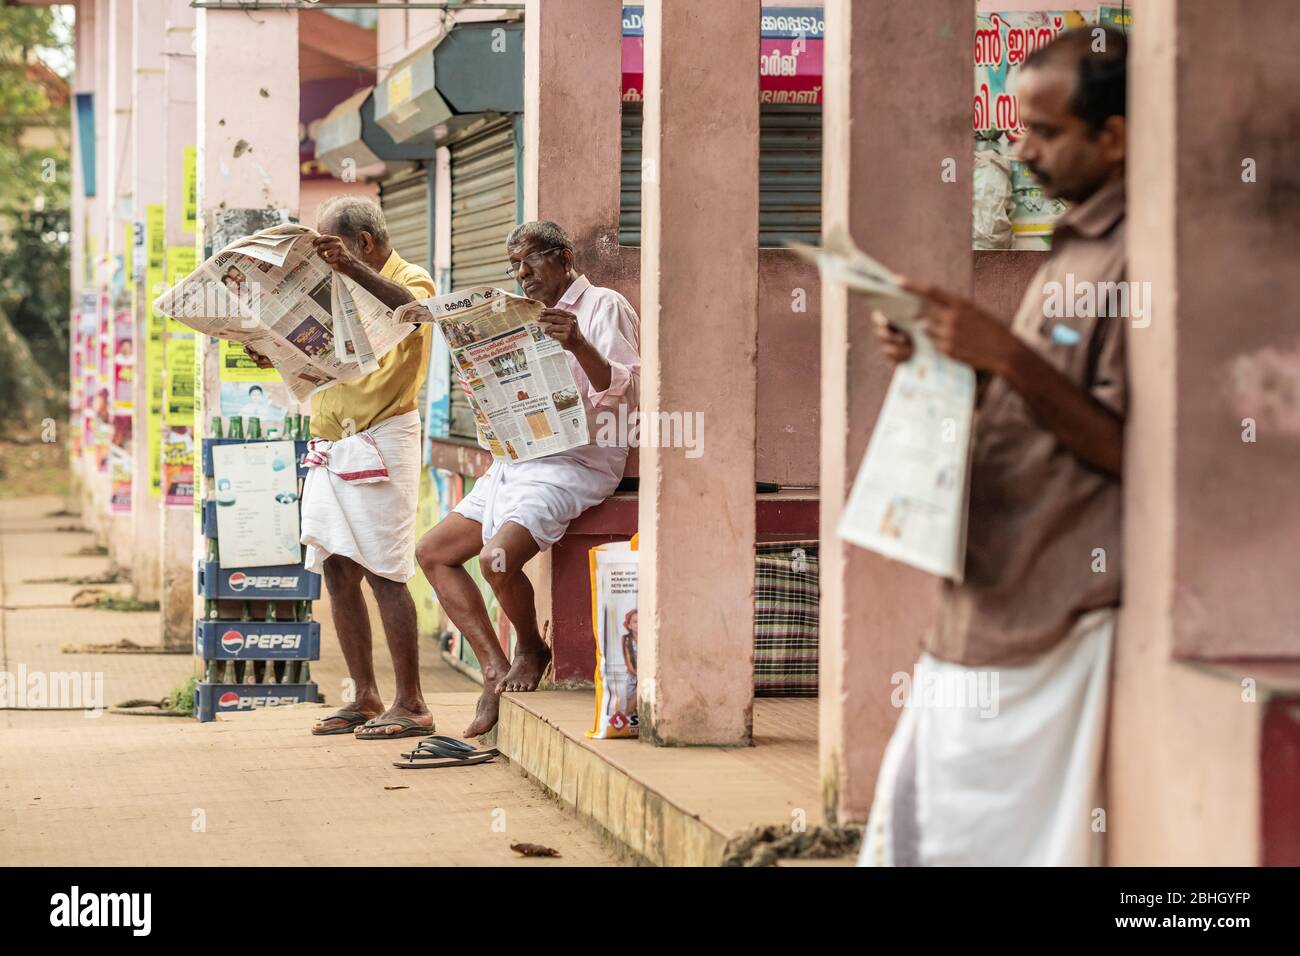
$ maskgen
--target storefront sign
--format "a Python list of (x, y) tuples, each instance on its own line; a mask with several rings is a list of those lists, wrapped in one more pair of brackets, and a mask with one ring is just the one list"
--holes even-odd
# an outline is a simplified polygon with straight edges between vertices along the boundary
[[(818, 7), (762, 7), (759, 60), (760, 102), (767, 103), (816, 104), (822, 102), (824, 22), (822, 9)], [(644, 7), (630, 6), (623, 9), (622, 69), (622, 99), (630, 101), (641, 100), (644, 87)]]

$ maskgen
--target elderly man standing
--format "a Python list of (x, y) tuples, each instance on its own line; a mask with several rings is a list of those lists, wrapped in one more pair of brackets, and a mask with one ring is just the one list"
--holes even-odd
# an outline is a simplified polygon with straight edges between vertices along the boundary
[[(1085, 865), (1098, 860), (1104, 822), (1099, 799), (1111, 646), (1121, 590), (1121, 477), (1128, 390), (1126, 350), (1129, 296), (1108, 294), (1125, 285), (1126, 39), (1114, 30), (1079, 28), (1032, 52), (1021, 68), (1018, 91), (1023, 132), (1015, 149), (1046, 193), (1072, 203), (1055, 227), (1052, 252), (1031, 282), (1010, 325), (965, 300), (942, 291), (913, 286), (926, 300), (926, 336), (939, 351), (976, 369), (979, 396), (973, 425), (965, 579), (946, 585), (935, 629), (916, 668), (912, 693), (882, 762), (861, 863), (903, 865)], [(898, 329), (877, 324), (884, 352), (895, 363), (909, 358), (914, 343)], [(1095, 307), (1059, 308), (1060, 289), (1093, 290)], [(933, 688), (960, 689), (963, 699), (934, 702)]]
[[(622, 477), (629, 450), (625, 441), (605, 446), (592, 441), (583, 446), (541, 458), (519, 462), (496, 461), (464, 500), (420, 541), (416, 555), (444, 610), (470, 643), (482, 667), (484, 689), (465, 737), (482, 735), (496, 724), (501, 692), (535, 690), (552, 657), (539, 632), (532, 589), (523, 565), (560, 539), (571, 521), (612, 494)], [(597, 435), (599, 414), (617, 416), (622, 405), (630, 416), (637, 408), (639, 393), (639, 318), (624, 297), (614, 290), (595, 286), (575, 271), (573, 244), (554, 222), (536, 221), (517, 226), (508, 238), (509, 274), (518, 280), (526, 295), (546, 306), (540, 316), (543, 330), (564, 347), (586, 413), (589, 435)], [(463, 565), (477, 555), (481, 571), (515, 629), (517, 642), (514, 663), (508, 662), (497, 640), (483, 598)]]
[[(420, 689), (416, 608), (406, 583), (414, 575), (414, 538), (422, 447), (417, 398), (428, 367), (432, 326), (419, 325), (379, 361), (379, 368), (365, 377), (318, 392), (312, 399), (312, 454), (302, 502), (302, 536), (308, 569), (323, 573), (338, 638), (356, 694), (346, 707), (314, 724), (313, 735), (354, 734), (359, 740), (388, 739), (433, 733), (433, 723)], [(316, 249), (326, 263), (392, 309), (437, 293), (427, 270), (405, 261), (391, 248), (382, 210), (370, 199), (346, 196), (327, 200), (319, 209)], [(377, 601), (398, 685), (393, 705), (385, 710), (374, 674), (370, 618), (361, 586), (364, 577)], [(368, 473), (361, 481), (354, 476), (360, 470)]]

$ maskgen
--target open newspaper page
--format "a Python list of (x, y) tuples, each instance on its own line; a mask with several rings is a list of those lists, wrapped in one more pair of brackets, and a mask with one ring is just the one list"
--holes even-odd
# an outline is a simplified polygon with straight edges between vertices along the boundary
[(156, 300), (155, 308), (200, 333), (240, 342), (267, 357), (279, 372), (295, 400), (302, 401), (316, 391), (342, 381), (353, 381), (376, 369), (378, 360), (414, 328), (394, 323), (392, 311), (359, 285), (335, 272), (317, 254), (311, 242), (318, 233), (298, 225), (280, 225), (232, 242)]
[(901, 289), (896, 276), (855, 247), (846, 235), (832, 235), (823, 249), (799, 248), (800, 255), (818, 263), (825, 281), (838, 281), (865, 295), (872, 308), (913, 338), (913, 357), (897, 366), (837, 530), (843, 539), (939, 576), (961, 581), (964, 568), (971, 430), (975, 395), (975, 375), (971, 368), (938, 352), (921, 330), (921, 299)]
[(544, 332), (538, 322), (542, 304), (486, 285), (461, 290), (401, 307), (394, 316), (397, 322), (434, 322), (439, 327), (451, 353), (453, 367), (473, 410), (481, 444), (499, 459), (522, 462), (588, 444), (586, 413), (563, 347)]

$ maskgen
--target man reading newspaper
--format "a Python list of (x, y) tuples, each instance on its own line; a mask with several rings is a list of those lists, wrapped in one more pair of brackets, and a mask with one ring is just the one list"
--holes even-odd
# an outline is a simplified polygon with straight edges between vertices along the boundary
[[(416, 608), (406, 583), (414, 574), (414, 537), (422, 447), (417, 397), (428, 368), (431, 328), (419, 326), (378, 360), (378, 369), (357, 380), (338, 383), (312, 396), (312, 441), (302, 505), (302, 535), (308, 570), (323, 573), (336, 629), (356, 696), (335, 714), (316, 723), (311, 732), (318, 735), (352, 733), (359, 739), (385, 739), (432, 734), (433, 724), (419, 683)], [(405, 261), (391, 248), (383, 213), (373, 200), (344, 196), (325, 201), (318, 214), (319, 237), (313, 242), (322, 260), (392, 309), (435, 294), (434, 282), (423, 268)], [(395, 671), (397, 690), (392, 706), (385, 709), (375, 678), (369, 614), (360, 585), (366, 578), (377, 601)], [(249, 353), (262, 366), (270, 365), (262, 355)]]
[[(970, 302), (944, 292), (909, 286), (925, 298), (926, 335), (939, 351), (974, 368), (982, 381), (974, 423), (964, 581), (946, 583), (938, 623), (916, 668), (911, 694), (883, 760), (861, 860), (864, 865), (1083, 865), (1097, 861), (1100, 764), (1104, 737), (1111, 643), (1120, 596), (1121, 470), (1127, 397), (1126, 362), (1127, 311), (1108, 295), (1125, 280), (1125, 37), (1117, 31), (1083, 28), (1063, 34), (1025, 59), (1017, 87), (1024, 130), (1016, 149), (1046, 193), (1074, 204), (1056, 225), (1051, 255), (1033, 278), (1010, 327)], [(896, 363), (910, 358), (914, 344), (906, 334), (881, 323), (877, 331), (887, 356)], [(1091, 284), (1096, 308), (1059, 308), (1062, 288), (1083, 290)]]
[[(552, 656), (538, 629), (532, 587), (523, 570), (527, 561), (559, 540), (572, 520), (610, 495), (621, 480), (629, 451), (626, 441), (602, 445), (591, 442), (541, 457), (515, 461), (498, 459), (456, 508), (418, 543), (416, 558), (437, 593), (440, 604), (472, 646), (483, 670), (484, 689), (465, 737), (481, 736), (496, 724), (501, 692), (535, 690)], [(637, 409), (639, 394), (639, 318), (624, 297), (614, 290), (595, 286), (574, 270), (574, 245), (556, 223), (538, 220), (517, 226), (506, 241), (511, 273), (528, 297), (545, 305), (538, 321), (545, 334), (562, 345), (587, 419), (587, 436), (596, 436), (598, 414), (618, 416), (622, 404), (629, 415)], [(477, 555), (481, 571), (515, 629), (517, 644), (513, 664), (503, 654), (481, 594), (463, 565)]]

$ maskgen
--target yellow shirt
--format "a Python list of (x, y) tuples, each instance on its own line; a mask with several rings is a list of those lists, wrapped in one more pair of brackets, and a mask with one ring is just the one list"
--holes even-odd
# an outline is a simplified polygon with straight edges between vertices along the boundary
[[(338, 384), (312, 396), (311, 431), (313, 435), (332, 441), (360, 432), (391, 417), (416, 409), (419, 392), (427, 374), (432, 328), (430, 323), (420, 325), (380, 360), (378, 369), (357, 381)], [(404, 286), (418, 299), (436, 296), (434, 281), (425, 269), (407, 262), (393, 252), (380, 272), (381, 276)]]

